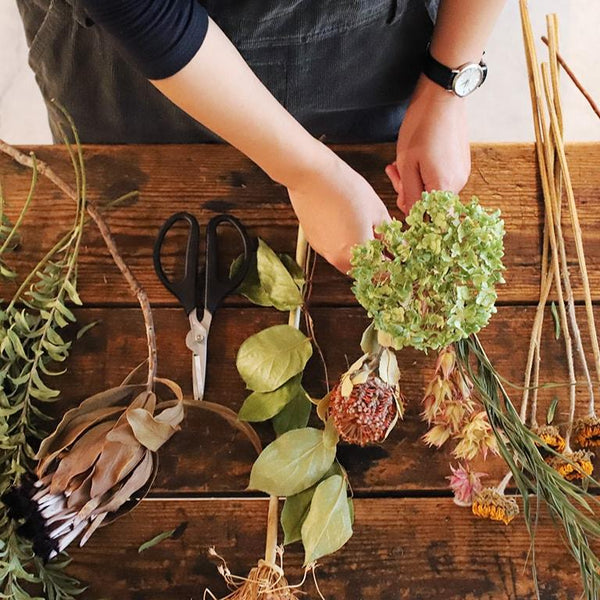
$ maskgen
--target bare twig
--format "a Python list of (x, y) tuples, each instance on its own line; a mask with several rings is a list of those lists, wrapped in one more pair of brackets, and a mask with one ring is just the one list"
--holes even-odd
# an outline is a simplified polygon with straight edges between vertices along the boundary
[[(557, 58), (558, 62), (585, 98), (596, 115), (600, 118), (600, 109), (588, 91), (584, 87), (570, 68), (560, 53), (557, 53)], [(542, 36), (541, 39), (547, 46), (549, 43), (547, 36)]]
[[(145, 325), (148, 349), (148, 366), (147, 389), (153, 388), (156, 373), (157, 357), (156, 340), (152, 313), (149, 300), (145, 291), (119, 253), (116, 243), (108, 225), (97, 207), (88, 201), (87, 206), (87, 212), (96, 224), (105, 243), (115, 263), (125, 278), (132, 292), (139, 302), (142, 312)], [(44, 162), (37, 160), (36, 164), (38, 172), (46, 177), (71, 199), (77, 201), (77, 192), (59, 176)], [(34, 169), (34, 163), (32, 158), (0, 139), (0, 151), (10, 156), (18, 163)]]

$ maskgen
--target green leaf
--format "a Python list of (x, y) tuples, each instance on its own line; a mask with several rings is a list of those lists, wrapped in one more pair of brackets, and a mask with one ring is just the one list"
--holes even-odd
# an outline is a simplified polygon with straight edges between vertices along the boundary
[(101, 322), (100, 320), (95, 320), (82, 327), (77, 331), (76, 338), (78, 340), (82, 338), (86, 333)]
[(551, 304), (551, 313), (554, 321), (555, 329), (555, 339), (559, 340), (561, 331), (560, 321), (557, 309), (557, 307), (554, 301)]
[(292, 277), (294, 281), (300, 290), (305, 284), (306, 280), (304, 272), (300, 266), (291, 256), (287, 254), (282, 253), (277, 255)]
[(298, 374), (276, 389), (270, 392), (254, 392), (246, 398), (239, 412), (238, 417), (241, 421), (258, 422), (268, 420), (276, 415), (294, 398), (305, 393), (300, 383), (302, 378), (302, 374)]
[(159, 534), (147, 541), (141, 544), (138, 549), (138, 553), (141, 553), (146, 550), (173, 536), (177, 529), (171, 529), (173, 530), (166, 531)]
[(312, 354), (312, 346), (309, 338), (297, 329), (288, 325), (276, 325), (259, 332), (244, 341), (238, 352), (236, 361), (237, 369), (249, 389), (261, 392), (273, 391), (295, 375), (301, 372)]
[(290, 431), (282, 435), (264, 449), (254, 464), (251, 472), (249, 488), (280, 496), (291, 496), (306, 489), (315, 483), (325, 474), (332, 464), (335, 458), (336, 446), (329, 446), (324, 443), (323, 431), (315, 428), (304, 428)]
[(277, 255), (264, 241), (259, 238), (258, 242), (257, 259), (257, 266), (260, 282), (275, 307), (279, 310), (292, 310), (303, 304), (303, 296), (293, 278)]
[(556, 410), (558, 406), (559, 401), (558, 397), (555, 396), (552, 400), (548, 408), (547, 414), (546, 417), (546, 421), (547, 425), (549, 425), (553, 422)]
[(79, 305), (83, 304), (79, 296), (73, 283), (69, 280), (64, 280), (64, 286), (66, 290), (69, 297), (74, 304)]
[[(267, 307), (274, 306), (267, 293), (262, 286), (259, 277), (257, 267), (257, 260), (256, 253), (252, 253), (250, 257), (250, 262), (248, 271), (244, 279), (235, 292), (242, 295), (255, 304)], [(239, 255), (232, 263), (230, 270), (230, 278), (234, 277), (241, 266), (243, 259), (243, 255)]]
[(346, 481), (339, 475), (333, 475), (318, 485), (313, 497), (309, 511), (301, 528), (301, 534), (305, 552), (304, 564), (308, 564), (328, 554), (335, 552), (349, 540), (352, 534), (352, 523), (346, 488)]
[(316, 486), (310, 488), (292, 496), (286, 498), (281, 514), (281, 523), (284, 533), (284, 546), (295, 542), (301, 540), (301, 527), (309, 511), (311, 502), (315, 492)]
[[(286, 498), (281, 515), (281, 522), (284, 532), (285, 537), (284, 544), (289, 544), (301, 539), (301, 527), (308, 513), (310, 502), (319, 483), (334, 475), (339, 475), (347, 480), (345, 472), (337, 461), (335, 461), (320, 480), (316, 484), (300, 493)], [(353, 508), (351, 505), (351, 515)]]
[(303, 393), (295, 395), (292, 399), (278, 414), (273, 417), (272, 421), (273, 427), (277, 435), (281, 435), (291, 430), (304, 428), (308, 423), (311, 411), (312, 405), (308, 397), (302, 388)]

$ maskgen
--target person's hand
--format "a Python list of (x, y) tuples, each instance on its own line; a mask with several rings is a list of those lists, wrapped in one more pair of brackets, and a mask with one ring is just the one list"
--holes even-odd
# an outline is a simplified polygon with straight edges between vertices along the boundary
[(414, 203), (420, 198), (423, 191), (436, 190), (446, 190), (458, 193), (462, 190), (470, 174), (470, 150), (467, 129), (465, 99), (457, 97), (443, 89), (423, 75), (420, 79), (400, 129), (397, 144), (396, 161), (386, 167), (386, 172), (398, 196), (397, 205), (406, 215)]
[(308, 241), (312, 248), (344, 274), (350, 269), (351, 247), (374, 237), (373, 228), (385, 221), (390, 221), (389, 213), (380, 198), (366, 180), (332, 152), (324, 147), (323, 158), (318, 160), (310, 173), (288, 188), (289, 197)]

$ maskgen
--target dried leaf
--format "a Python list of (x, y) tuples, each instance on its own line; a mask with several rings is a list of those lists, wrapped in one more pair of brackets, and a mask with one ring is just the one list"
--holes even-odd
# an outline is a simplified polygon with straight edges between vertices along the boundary
[(105, 422), (95, 426), (85, 433), (62, 458), (58, 461), (58, 465), (56, 470), (52, 477), (50, 489), (51, 493), (57, 494), (66, 489), (72, 478), (85, 472), (92, 467), (101, 452), (106, 440), (106, 435), (114, 425), (110, 422)]
[(161, 413), (162, 420), (158, 417), (153, 417), (147, 410), (140, 408), (126, 411), (126, 417), (130, 425), (137, 440), (144, 446), (150, 450), (157, 451), (179, 428), (179, 424), (183, 418), (183, 406), (179, 404), (176, 406), (165, 410)]
[(388, 348), (383, 350), (380, 358), (379, 367), (379, 375), (382, 380), (390, 386), (396, 386), (400, 379), (400, 373), (396, 356), (394, 352)]
[(559, 339), (560, 338), (561, 330), (560, 320), (555, 302), (553, 301), (551, 304), (551, 313), (554, 321), (555, 329), (555, 339)]
[(42, 476), (53, 459), (67, 447), (74, 443), (77, 438), (88, 429), (95, 425), (120, 413), (124, 410), (119, 407), (106, 407), (90, 411), (70, 419), (66, 426), (57, 428), (54, 434), (45, 439), (36, 455), (36, 459), (40, 461), (36, 470), (38, 477)]
[(136, 466), (144, 456), (146, 450), (141, 446), (126, 445), (116, 442), (107, 442), (94, 468), (92, 478), (91, 497), (98, 497), (107, 492), (126, 477)]
[(102, 511), (109, 513), (117, 511), (123, 504), (129, 500), (132, 495), (143, 487), (145, 483), (149, 480), (153, 472), (153, 464), (154, 462), (153, 455), (150, 451), (146, 451), (143, 458), (123, 484), (108, 500), (98, 507), (98, 512)]

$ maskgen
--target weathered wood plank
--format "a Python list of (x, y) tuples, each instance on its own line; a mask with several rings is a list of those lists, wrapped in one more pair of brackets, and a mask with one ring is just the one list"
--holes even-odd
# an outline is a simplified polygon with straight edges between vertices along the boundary
[[(205, 223), (214, 213), (232, 211), (246, 223), (252, 234), (263, 236), (276, 250), (292, 252), (295, 244), (296, 222), (283, 187), (274, 183), (257, 167), (231, 148), (217, 145), (175, 146), (89, 146), (85, 150), (91, 199), (102, 204), (134, 188), (140, 191), (139, 199), (124, 207), (112, 210), (108, 218), (124, 257), (156, 304), (172, 305), (173, 301), (153, 272), (151, 255), (154, 239), (162, 221), (174, 211), (191, 210)], [(501, 208), (507, 227), (506, 246), (507, 284), (500, 289), (500, 300), (507, 302), (532, 302), (538, 295), (539, 259), (541, 244), (540, 196), (532, 145), (474, 145), (472, 175), (464, 191), (465, 198), (476, 193), (487, 206)], [(600, 185), (600, 144), (576, 144), (569, 147), (570, 165), (589, 259), (590, 277), (595, 299), (600, 298), (600, 214), (593, 210)], [(15, 257), (17, 267), (25, 271), (57, 237), (73, 215), (71, 203), (46, 181), (40, 181), (36, 200), (23, 227), (24, 244)], [(124, 281), (113, 264), (96, 229), (91, 225), (86, 233), (80, 263), (80, 284), (84, 300), (97, 304), (132, 304), (132, 299)], [(346, 160), (368, 179), (396, 215), (393, 192), (382, 170), (393, 157), (393, 145), (343, 146), (336, 149)], [(314, 303), (330, 305), (354, 303), (348, 280), (322, 261), (315, 272)], [(10, 214), (15, 214), (29, 189), (29, 172), (0, 155), (0, 179), (7, 196)], [(64, 148), (51, 146), (35, 148), (36, 153), (68, 178), (72, 177)], [(578, 277), (574, 276), (578, 298), (579, 292)], [(568, 245), (572, 250), (572, 236), (568, 233)]]
[[(355, 489), (359, 492), (445, 489), (450, 457), (448, 453), (426, 449), (420, 439), (426, 428), (419, 418), (420, 402), (424, 387), (431, 375), (435, 357), (408, 350), (398, 353), (404, 389), (409, 404), (405, 420), (399, 424), (384, 445), (362, 449), (345, 446), (340, 453)], [(184, 427), (161, 451), (161, 470), (153, 492), (157, 494), (174, 491), (215, 493), (244, 490), (255, 455), (250, 444), (215, 415), (196, 409), (190, 409)], [(66, 400), (55, 405), (57, 415), (90, 394), (120, 383), (130, 370), (145, 357), (145, 342), (140, 312), (134, 309), (83, 309), (78, 311), (80, 324), (101, 320), (74, 348), (68, 375), (56, 382)], [(285, 321), (285, 316), (271, 309), (245, 309), (224, 308), (216, 315), (210, 337), (206, 399), (238, 410), (247, 393), (235, 367), (236, 352), (243, 340), (264, 327)], [(520, 384), (525, 364), (529, 332), (534, 314), (534, 307), (501, 307), (481, 337), (499, 371), (510, 380)], [(368, 321), (363, 310), (356, 308), (319, 308), (313, 310), (316, 331), (325, 355), (331, 379), (335, 380), (347, 366), (358, 357), (360, 336)], [(187, 321), (181, 310), (159, 308), (154, 311), (158, 339), (160, 375), (169, 377), (181, 384), (186, 394), (191, 395), (190, 355), (184, 343)], [(562, 340), (555, 341), (552, 318), (547, 310), (543, 349), (542, 382), (559, 382), (567, 379)], [(313, 358), (304, 380), (306, 387), (315, 397), (324, 393), (323, 372), (319, 362)], [(549, 399), (556, 394), (562, 399), (556, 418), (562, 422), (566, 417), (566, 387), (541, 390), (541, 421)], [(499, 460), (485, 465), (484, 471), (499, 477), (502, 469)], [(270, 426), (257, 427), (265, 441), (271, 440)], [(580, 412), (584, 410), (585, 387), (579, 386)], [(520, 391), (512, 390), (514, 400), (520, 402)], [(589, 338), (583, 333), (586, 346)]]
[[(529, 560), (530, 541), (521, 517), (509, 526), (475, 519), (468, 509), (460, 508), (447, 499), (355, 499), (356, 516), (355, 534), (348, 544), (335, 555), (325, 558), (317, 571), (320, 587), (327, 600), (431, 600), (441, 598), (449, 600), (527, 600), (535, 598)], [(207, 557), (207, 549), (213, 545), (226, 560), (233, 574), (245, 575), (262, 555), (264, 542), (267, 502), (263, 500), (225, 500), (145, 501), (130, 515), (98, 531), (82, 550), (73, 550), (74, 561), (68, 570), (91, 585), (85, 595), (87, 599), (158, 600), (181, 598), (200, 600), (207, 585), (218, 597), (227, 593), (214, 564)], [(549, 518), (543, 515), (536, 530), (538, 571), (541, 597), (545, 600), (563, 600), (577, 598), (581, 593), (577, 567), (558, 538)], [(141, 554), (136, 551), (139, 545), (162, 531), (174, 528), (185, 522), (188, 526), (178, 540), (167, 540)], [(285, 553), (286, 572), (292, 583), (299, 581), (302, 573), (302, 553), (298, 543)], [(319, 598), (310, 581), (305, 588), (309, 598)]]

